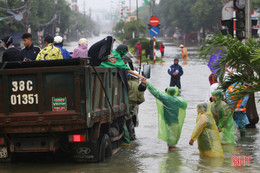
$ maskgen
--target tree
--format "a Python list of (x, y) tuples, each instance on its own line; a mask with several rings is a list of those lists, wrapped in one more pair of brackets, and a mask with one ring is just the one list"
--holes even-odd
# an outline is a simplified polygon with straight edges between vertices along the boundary
[[(27, 13), (28, 11), (28, 24), (32, 30), (33, 38), (35, 38), (37, 31), (44, 29), (46, 34), (54, 34), (54, 27), (55, 23), (60, 29), (60, 35), (62, 36), (70, 30), (72, 31), (71, 35), (77, 35), (76, 32), (84, 33), (88, 32), (92, 32), (95, 26), (94, 22), (90, 18), (89, 16), (83, 14), (78, 12), (72, 11), (66, 1), (67, 0), (58, 0), (57, 6), (57, 10), (58, 18), (55, 18), (56, 10), (56, 6), (54, 0), (27, 0), (28, 6)], [(0, 14), (1, 17), (6, 17), (11, 16), (12, 18), (3, 20), (0, 21), (1, 34), (5, 34), (4, 35), (12, 33), (20, 33), (24, 32), (24, 28), (25, 18), (21, 21), (14, 20), (10, 13), (8, 13), (8, 9), (19, 9), (14, 12), (17, 13), (21, 13), (26, 11), (25, 3), (20, 0), (9, 0), (5, 2), (0, 1), (0, 7), (1, 5)]]
[[(211, 54), (213, 50), (222, 46), (221, 50), (225, 53), (221, 58), (220, 56), (219, 64), (217, 65), (220, 70), (220, 75), (221, 87), (225, 92), (231, 84), (237, 83), (241, 87), (236, 90), (240, 91), (231, 93), (231, 96), (235, 96), (236, 100), (239, 100), (245, 96), (250, 95), (249, 100), (247, 104), (247, 113), (250, 123), (249, 127), (255, 127), (255, 125), (259, 120), (255, 104), (254, 93), (260, 91), (260, 42), (253, 39), (250, 39), (244, 44), (236, 38), (233, 38), (230, 34), (225, 38), (222, 34), (218, 34), (213, 37), (205, 42), (202, 46), (200, 50), (200, 57), (205, 57), (210, 54)], [(229, 74), (225, 80), (223, 78), (225, 72), (225, 68), (226, 62), (232, 68), (236, 68), (237, 74)]]
[(222, 5), (220, 1), (213, 1), (203, 0), (199, 0), (195, 2), (191, 8), (191, 12), (192, 16), (194, 16), (193, 26), (197, 29), (199, 30), (201, 27), (205, 30), (206, 29), (210, 30), (214, 30), (214, 27), (218, 25), (220, 17), (221, 17), (221, 5)]
[(222, 7), (221, 1), (217, 0), (173, 0), (175, 1), (169, 0), (160, 0), (159, 5), (155, 7), (159, 9), (155, 11), (157, 11), (161, 22), (162, 28), (166, 27), (170, 30), (175, 30), (176, 27), (180, 29), (183, 34), (199, 31), (201, 27), (212, 30), (214, 28), (219, 24), (218, 20), (220, 19), (221, 11), (221, 5)]
[[(136, 20), (133, 20), (129, 22), (125, 23), (125, 22), (121, 20), (121, 21), (118, 22), (113, 29), (114, 29), (115, 33), (115, 35), (121, 39), (126, 38), (124, 39), (128, 39), (128, 40), (132, 38), (133, 33), (136, 33)], [(146, 27), (143, 22), (139, 19), (138, 18), (137, 25), (139, 34), (144, 34), (146, 30)]]

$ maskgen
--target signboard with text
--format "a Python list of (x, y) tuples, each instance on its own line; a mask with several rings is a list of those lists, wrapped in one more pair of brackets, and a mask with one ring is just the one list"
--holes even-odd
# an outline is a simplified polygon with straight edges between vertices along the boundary
[(66, 97), (52, 97), (52, 111), (67, 111), (67, 102)]

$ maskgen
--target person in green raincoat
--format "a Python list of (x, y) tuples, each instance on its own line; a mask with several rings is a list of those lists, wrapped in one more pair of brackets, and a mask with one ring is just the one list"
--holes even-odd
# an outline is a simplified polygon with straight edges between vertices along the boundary
[(209, 157), (223, 157), (223, 151), (220, 140), (218, 129), (212, 114), (210, 111), (210, 103), (208, 102), (204, 102), (206, 103), (201, 103), (197, 105), (197, 111), (198, 115), (196, 121), (196, 125), (192, 133), (191, 139), (190, 140), (188, 144), (193, 145), (194, 141), (198, 140), (198, 147), (201, 154), (201, 155)]
[(127, 65), (122, 58), (123, 56), (127, 54), (128, 50), (128, 47), (126, 45), (122, 44), (120, 44), (117, 48), (112, 50), (111, 54), (108, 58), (108, 60), (101, 63), (100, 66), (101, 67), (116, 67), (122, 69), (124, 69), (129, 73), (135, 76), (136, 76), (141, 79), (144, 78), (143, 76), (138, 74), (138, 73), (133, 72)]
[(146, 81), (146, 78), (141, 81), (146, 84), (148, 89), (153, 96), (157, 99), (158, 119), (158, 138), (163, 140), (163, 141), (167, 142), (169, 149), (169, 150), (173, 150), (178, 142), (179, 140), (182, 128), (186, 114), (187, 102), (183, 98), (179, 97), (177, 97), (178, 92), (178, 88), (176, 87), (168, 87), (167, 89), (167, 93), (159, 92), (156, 88), (155, 89), (151, 83)]
[(215, 90), (217, 91), (213, 91), (212, 94), (213, 102), (211, 106), (211, 111), (215, 120), (217, 126), (220, 133), (221, 143), (224, 144), (236, 144), (235, 139), (235, 124), (233, 119), (231, 110), (229, 106), (226, 102), (223, 101), (223, 95), (221, 90)]
[[(129, 68), (122, 58), (123, 56), (127, 54), (128, 50), (128, 48), (126, 45), (122, 44), (121, 44), (115, 49), (117, 50), (113, 49), (107, 61), (102, 62), (99, 66), (102, 67), (109, 67), (113, 68), (113, 67), (117, 68), (124, 69), (129, 73), (135, 76), (136, 76), (141, 79), (144, 79), (144, 76), (140, 75), (137, 73), (136, 73)], [(124, 127), (123, 125), (124, 131), (124, 145), (129, 145), (131, 141), (131, 136), (127, 127), (126, 122), (124, 122)]]

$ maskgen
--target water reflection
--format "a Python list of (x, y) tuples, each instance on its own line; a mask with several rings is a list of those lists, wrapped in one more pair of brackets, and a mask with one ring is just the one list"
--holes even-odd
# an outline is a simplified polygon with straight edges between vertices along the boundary
[(178, 150), (179, 150), (177, 147), (175, 151), (169, 151), (169, 152), (162, 155), (162, 161), (160, 161), (160, 173), (169, 173), (173, 171), (177, 173), (178, 172), (183, 172), (181, 171), (184, 164), (182, 161), (183, 160), (184, 160), (180, 154)]

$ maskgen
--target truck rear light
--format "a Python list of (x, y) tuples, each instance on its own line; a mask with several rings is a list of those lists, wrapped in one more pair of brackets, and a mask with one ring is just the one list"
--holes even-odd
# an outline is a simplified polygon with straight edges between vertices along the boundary
[(70, 141), (71, 142), (86, 142), (86, 135), (74, 134), (75, 135), (71, 135), (70, 139), (69, 137)]
[(6, 144), (5, 143), (5, 142), (4, 138), (0, 138), (0, 145)]

